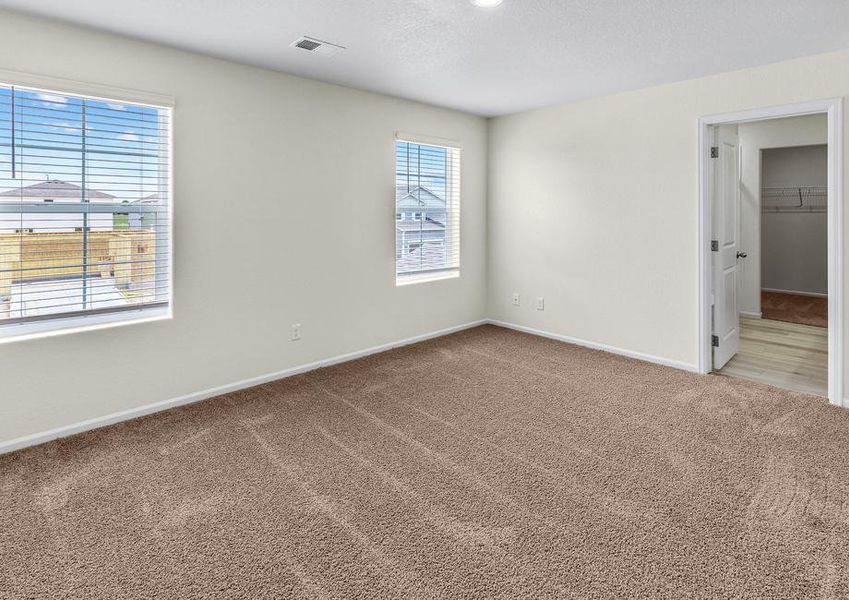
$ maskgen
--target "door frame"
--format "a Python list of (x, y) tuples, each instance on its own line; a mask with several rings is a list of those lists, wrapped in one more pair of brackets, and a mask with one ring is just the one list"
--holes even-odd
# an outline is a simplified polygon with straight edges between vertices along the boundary
[(709, 169), (711, 138), (710, 129), (716, 125), (741, 123), (815, 114), (826, 114), (828, 119), (828, 201), (827, 208), (828, 254), (828, 400), (832, 404), (849, 408), (849, 401), (843, 399), (843, 249), (843, 98), (826, 99), (705, 116), (699, 119), (699, 165), (698, 272), (699, 306), (698, 339), (699, 373), (706, 374), (712, 371), (711, 332), (711, 253), (710, 248), (711, 230), (711, 200), (709, 194)]

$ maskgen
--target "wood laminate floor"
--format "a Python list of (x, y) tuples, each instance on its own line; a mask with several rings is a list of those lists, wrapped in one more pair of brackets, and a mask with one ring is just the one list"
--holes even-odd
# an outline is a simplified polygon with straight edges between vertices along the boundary
[(827, 328), (766, 319), (741, 319), (741, 338), (740, 351), (718, 372), (724, 375), (760, 382), (795, 391), (827, 397), (827, 386), (828, 332)]

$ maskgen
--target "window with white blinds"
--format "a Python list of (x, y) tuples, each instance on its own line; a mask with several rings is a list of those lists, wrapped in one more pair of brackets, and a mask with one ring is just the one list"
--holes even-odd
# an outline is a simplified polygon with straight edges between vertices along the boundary
[(41, 331), (72, 319), (110, 313), (136, 319), (139, 311), (160, 312), (169, 310), (171, 273), (170, 204), (170, 108), (116, 101), (15, 86), (0, 86), (0, 336), (14, 335), (21, 325), (38, 322)]
[(396, 141), (395, 208), (396, 243), (396, 278), (399, 283), (435, 277), (455, 275), (459, 273), (460, 257), (460, 147), (423, 143), (400, 137)]

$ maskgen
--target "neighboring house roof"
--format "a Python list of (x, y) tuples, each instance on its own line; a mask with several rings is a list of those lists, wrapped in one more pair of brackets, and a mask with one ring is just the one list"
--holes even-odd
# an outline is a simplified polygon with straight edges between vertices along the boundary
[(416, 249), (404, 255), (397, 260), (396, 269), (399, 272), (405, 272), (423, 269), (436, 269), (445, 267), (446, 254), (444, 244), (439, 244), (425, 243)]
[[(0, 197), (4, 199), (14, 199), (18, 200), (27, 198), (77, 200), (81, 200), (82, 187), (75, 184), (59, 180), (53, 179), (0, 193)], [(86, 187), (85, 193), (88, 200), (114, 200), (115, 196)]]
[(396, 230), (401, 231), (443, 231), (445, 228), (444, 224), (429, 220), (424, 221), (396, 221)]
[(141, 201), (143, 203), (155, 203), (159, 201), (160, 197), (159, 191), (149, 195), (142, 198)]
[(398, 186), (396, 189), (396, 210), (401, 211), (432, 211), (437, 212), (446, 210), (446, 202), (430, 190), (423, 186), (417, 186), (408, 189), (404, 186)]
[(440, 228), (444, 229), (447, 221), (447, 216), (445, 212), (432, 212), (427, 213), (427, 220), (434, 223), (439, 224)]

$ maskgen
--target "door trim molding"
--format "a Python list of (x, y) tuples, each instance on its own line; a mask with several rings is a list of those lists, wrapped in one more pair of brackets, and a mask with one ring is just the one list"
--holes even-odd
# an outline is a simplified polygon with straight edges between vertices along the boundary
[(831, 98), (799, 103), (704, 116), (698, 122), (699, 151), (698, 250), (698, 339), (699, 373), (707, 374), (712, 370), (710, 341), (711, 331), (711, 257), (710, 248), (711, 220), (708, 174), (708, 165), (711, 141), (710, 128), (714, 126), (814, 114), (826, 114), (828, 119), (828, 294), (830, 300), (828, 314), (828, 399), (834, 405), (849, 407), (849, 403), (843, 398), (843, 249), (843, 98)]

